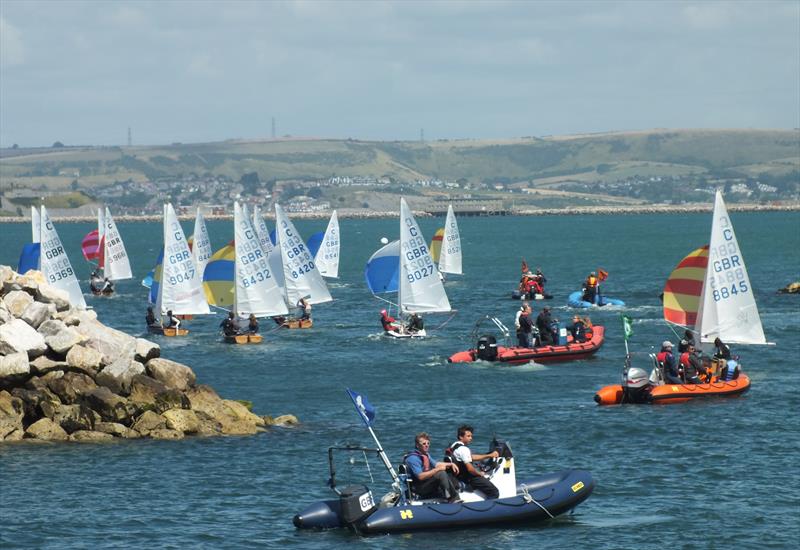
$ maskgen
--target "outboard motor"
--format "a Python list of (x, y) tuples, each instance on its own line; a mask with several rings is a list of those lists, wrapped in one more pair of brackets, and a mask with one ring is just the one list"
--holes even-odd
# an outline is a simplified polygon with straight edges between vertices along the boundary
[(650, 391), (651, 387), (650, 380), (645, 370), (634, 367), (627, 370), (627, 374), (624, 378), (623, 383), (623, 402), (638, 403), (648, 403), (651, 399), (651, 395)]
[(351, 527), (357, 527), (357, 523), (364, 519), (374, 512), (377, 508), (371, 492), (369, 488), (363, 485), (348, 485), (339, 491), (340, 497), (340, 511), (342, 522)]
[(497, 357), (498, 353), (496, 339), (493, 335), (484, 335), (479, 338), (476, 347), (476, 353), (477, 359), (488, 361), (495, 361)]

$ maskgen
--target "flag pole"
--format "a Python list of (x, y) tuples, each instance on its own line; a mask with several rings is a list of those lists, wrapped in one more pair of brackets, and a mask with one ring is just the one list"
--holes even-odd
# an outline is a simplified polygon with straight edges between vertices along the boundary
[(357, 401), (351, 390), (347, 389), (347, 393), (358, 413), (375, 442), (377, 447), (377, 451), (385, 466), (393, 480), (399, 487), (400, 481), (398, 475), (394, 470), (382, 446), (370, 424), (370, 420), (362, 409), (363, 405), (360, 405)]

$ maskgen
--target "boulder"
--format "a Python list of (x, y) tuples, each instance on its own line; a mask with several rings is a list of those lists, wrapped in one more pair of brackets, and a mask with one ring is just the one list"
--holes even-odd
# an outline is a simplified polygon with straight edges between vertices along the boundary
[(100, 432), (112, 435), (112, 436), (127, 439), (134, 439), (142, 437), (138, 432), (119, 423), (105, 422), (96, 422), (94, 425), (94, 430)]
[(195, 385), (196, 379), (195, 373), (188, 367), (182, 364), (162, 358), (155, 358), (148, 361), (146, 365), (147, 373), (152, 377), (160, 381), (170, 388), (174, 388), (183, 391)]
[(101, 353), (94, 349), (88, 348), (82, 345), (75, 345), (69, 351), (66, 356), (66, 361), (68, 366), (74, 369), (82, 371), (90, 375), (95, 375), (100, 368), (103, 357)]
[(28, 360), (28, 354), (23, 352), (18, 352), (3, 356), (0, 356), (0, 386), (9, 386), (13, 384), (27, 379), (30, 374), (31, 370)]
[(277, 426), (284, 426), (282, 427), (298, 425), (299, 421), (296, 416), (289, 414), (285, 415), (281, 415), (276, 417), (272, 420), (271, 424)]
[(48, 336), (52, 336), (58, 333), (67, 328), (67, 326), (62, 320), (56, 319), (48, 319), (41, 324), (37, 330), (46, 340)]
[(133, 406), (124, 398), (114, 394), (106, 387), (100, 386), (86, 393), (84, 397), (86, 402), (92, 409), (98, 413), (103, 421), (120, 423), (124, 425), (130, 425), (131, 421), (131, 417), (134, 410)]
[(53, 408), (53, 416), (48, 415), (47, 417), (52, 419), (56, 423), (60, 425), (67, 433), (71, 433), (82, 430), (92, 430), (94, 426), (94, 417), (91, 410), (83, 404), (77, 404), (67, 405), (63, 404)]
[(200, 427), (200, 423), (195, 412), (191, 410), (181, 409), (171, 409), (162, 413), (162, 415), (166, 420), (166, 424), (167, 428), (185, 433), (197, 433)]
[(45, 387), (41, 389), (30, 389), (21, 387), (17, 387), (11, 390), (11, 394), (22, 401), (24, 414), (23, 425), (29, 425), (39, 419), (48, 406), (52, 408), (56, 405), (60, 405), (60, 400), (49, 389)]
[(48, 381), (47, 386), (64, 404), (72, 404), (79, 403), (87, 395), (99, 387), (92, 378), (83, 373), (67, 372), (62, 377)]
[(110, 434), (98, 431), (80, 430), (73, 432), (69, 437), (69, 441), (86, 442), (99, 442), (110, 441), (114, 439), (114, 436)]
[(55, 305), (56, 309), (60, 312), (69, 310), (71, 305), (69, 299), (69, 294), (65, 291), (46, 284), (43, 284), (38, 287), (36, 294), (36, 300), (43, 303), (50, 303)]
[(142, 410), (152, 410), (159, 413), (172, 409), (190, 409), (190, 402), (184, 393), (174, 388), (167, 388), (163, 383), (144, 375), (140, 374), (135, 376), (131, 381), (131, 388), (129, 397), (129, 401), (133, 403)]
[(142, 363), (146, 363), (151, 359), (160, 357), (160, 346), (157, 344), (142, 338), (136, 338), (135, 355), (135, 359)]
[(23, 425), (24, 413), (24, 405), (22, 400), (17, 397), (13, 396), (8, 392), (4, 390), (0, 392), (0, 441), (7, 440), (12, 433), (24, 431)]
[(0, 265), (0, 285), (4, 285), (6, 281), (13, 281), (17, 274), (11, 267), (4, 265)]
[(58, 310), (60, 311), (56, 316), (57, 319), (63, 320), (64, 323), (69, 326), (74, 326), (93, 321), (97, 319), (97, 313), (93, 310), (89, 310), (69, 309), (65, 311)]
[(12, 290), (3, 297), (3, 301), (5, 304), (8, 311), (16, 318), (21, 318), (26, 308), (34, 302), (33, 297), (23, 290)]
[(152, 411), (146, 411), (136, 419), (132, 426), (133, 429), (142, 435), (145, 436), (149, 435), (151, 431), (166, 428), (166, 419), (162, 416)]
[(0, 355), (6, 355), (19, 352), (26, 352), (31, 359), (44, 353), (47, 349), (44, 338), (26, 322), (20, 319), (15, 319), (10, 322), (0, 325)]
[(46, 344), (55, 352), (63, 356), (74, 346), (85, 342), (85, 338), (72, 327), (65, 327), (64, 329), (55, 334), (45, 337)]
[(800, 293), (800, 282), (795, 282), (789, 284), (783, 288), (778, 290), (779, 293), (786, 293), (793, 294)]
[[(202, 433), (207, 429), (219, 428), (219, 433), (234, 435), (245, 435), (257, 433), (265, 423), (263, 419), (249, 412), (245, 406), (238, 402), (222, 400), (212, 389), (206, 386), (200, 386), (186, 390), (186, 395), (190, 401), (191, 407), (199, 416), (202, 412), (205, 416), (201, 417), (201, 422), (204, 426)], [(210, 416), (213, 422), (208, 421)]]
[(97, 385), (106, 386), (113, 392), (125, 396), (129, 395), (131, 387), (132, 378), (137, 375), (141, 375), (145, 373), (145, 367), (140, 362), (134, 361), (118, 361), (113, 364), (106, 367), (96, 376)]
[(252, 423), (257, 426), (264, 426), (265, 422), (263, 418), (251, 412), (245, 405), (238, 401), (230, 400), (223, 400), (223, 402), (232, 412), (237, 419), (250, 423)]
[(150, 437), (154, 439), (172, 439), (172, 440), (185, 438), (183, 432), (175, 430), (169, 429), (155, 429), (157, 430), (152, 430), (149, 434)]
[(52, 371), (60, 370), (59, 371), (67, 370), (68, 366), (67, 362), (58, 358), (53, 352), (49, 352), (48, 354), (42, 355), (29, 362), (31, 373), (38, 375), (42, 375)]
[(9, 312), (5, 306), (4, 302), (0, 301), (0, 324), (4, 324), (14, 319), (13, 315)]
[(34, 296), (37, 294), (40, 285), (44, 284), (44, 276), (41, 271), (29, 270), (28, 272), (22, 275), (16, 275), (15, 280), (22, 290)]
[(63, 428), (52, 420), (46, 417), (41, 419), (29, 426), (25, 433), (26, 438), (38, 439), (52, 441), (65, 441), (68, 439), (68, 435)]
[[(90, 321), (82, 321), (75, 329), (86, 338), (86, 346), (100, 352), (102, 356), (102, 365), (110, 365), (122, 357), (130, 356), (129, 360), (133, 359), (136, 343), (134, 338), (121, 331), (106, 326), (95, 320)], [(65, 321), (68, 325), (71, 323)]]
[(21, 316), (21, 319), (28, 323), (28, 324), (34, 328), (38, 328), (42, 323), (50, 318), (51, 314), (47, 304), (37, 302), (33, 302), (26, 307)]

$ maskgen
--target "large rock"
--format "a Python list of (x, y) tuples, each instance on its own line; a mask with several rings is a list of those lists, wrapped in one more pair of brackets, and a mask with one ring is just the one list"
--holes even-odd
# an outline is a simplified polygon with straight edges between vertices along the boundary
[(152, 410), (159, 413), (172, 409), (190, 409), (190, 403), (185, 394), (179, 390), (172, 388), (168, 388), (161, 382), (145, 375), (136, 375), (131, 381), (131, 388), (129, 397), (129, 401), (133, 403), (141, 410)]
[(57, 319), (48, 319), (41, 324), (37, 330), (46, 340), (48, 336), (52, 336), (59, 333), (63, 330), (67, 329), (67, 325), (61, 320)]
[(22, 401), (24, 416), (23, 421), (24, 425), (28, 425), (36, 421), (44, 414), (42, 410), (48, 410), (53, 411), (52, 417), (55, 411), (55, 407), (61, 404), (59, 398), (54, 394), (45, 386), (37, 389), (31, 389), (23, 387), (16, 387), (11, 390), (11, 394)]
[(26, 380), (29, 375), (31, 370), (27, 353), (22, 352), (18, 352), (4, 356), (0, 356), (0, 386), (9, 386), (15, 383)]
[(66, 441), (69, 436), (63, 428), (52, 420), (45, 417), (30, 425), (25, 432), (25, 437), (29, 438), (53, 441)]
[(146, 363), (151, 359), (160, 357), (160, 347), (158, 344), (142, 338), (136, 338), (135, 357), (136, 360), (142, 363)]
[(127, 439), (134, 439), (142, 437), (140, 433), (119, 423), (105, 422), (96, 422), (94, 425), (94, 430), (100, 432), (112, 435), (112, 436)]
[(85, 396), (86, 403), (94, 410), (98, 413), (103, 421), (120, 423), (127, 426), (131, 424), (131, 416), (135, 409), (126, 399), (112, 393), (108, 388), (101, 386), (87, 393)]
[[(8, 391), (0, 391), (0, 441), (7, 439), (12, 434), (16, 432), (23, 433), (24, 405), (22, 400), (13, 396)], [(18, 435), (12, 439), (19, 439)]]
[(155, 379), (160, 381), (170, 388), (174, 388), (183, 391), (195, 385), (196, 381), (196, 375), (190, 368), (182, 364), (162, 358), (153, 358), (146, 365), (147, 373)]
[(134, 376), (145, 374), (145, 366), (136, 361), (121, 361), (121, 360), (104, 368), (96, 377), (96, 384), (107, 387), (113, 392), (125, 396), (129, 395), (131, 388), (131, 382)]
[[(192, 408), (200, 417), (202, 412), (205, 416), (201, 416), (201, 421), (205, 426), (214, 425), (218, 426), (220, 433), (234, 435), (245, 435), (257, 433), (265, 423), (263, 419), (248, 411), (246, 407), (239, 402), (222, 400), (213, 389), (206, 386), (200, 386), (186, 390), (186, 395), (189, 399)], [(209, 423), (209, 416), (214, 422)]]
[(73, 372), (67, 372), (62, 377), (47, 381), (48, 388), (65, 404), (72, 404), (79, 403), (87, 395), (99, 387), (92, 378), (86, 374)]
[(68, 366), (74, 369), (82, 371), (90, 375), (95, 375), (100, 368), (102, 363), (103, 357), (101, 353), (94, 349), (88, 348), (82, 345), (76, 345), (71, 348), (67, 354), (66, 359)]
[(14, 319), (13, 315), (10, 313), (2, 300), (0, 300), (0, 324), (4, 324), (9, 322)]
[(110, 434), (98, 431), (80, 430), (70, 434), (69, 439), (70, 441), (85, 442), (102, 442), (114, 440), (114, 436)]
[(47, 304), (37, 302), (33, 302), (26, 307), (20, 319), (22, 319), (34, 328), (38, 328), (42, 323), (50, 318), (51, 312)]
[[(110, 365), (122, 357), (130, 356), (129, 360), (133, 359), (136, 343), (134, 337), (130, 336), (123, 332), (106, 326), (95, 320), (93, 321), (83, 321), (75, 328), (79, 333), (86, 337), (86, 346), (100, 352), (103, 357), (101, 361), (103, 365)], [(68, 325), (71, 323), (65, 321)]]
[(94, 426), (95, 422), (94, 416), (89, 408), (82, 404), (74, 404), (68, 405), (64, 404), (60, 404), (49, 410), (46, 416), (62, 427), (67, 433), (71, 433), (82, 430), (92, 430)]
[(7, 293), (3, 298), (5, 304), (8, 311), (16, 318), (21, 318), (26, 308), (34, 302), (33, 297), (23, 290), (14, 290)]
[(197, 433), (200, 427), (200, 423), (195, 412), (191, 410), (181, 409), (170, 409), (170, 410), (163, 412), (162, 415), (166, 420), (166, 424), (167, 428), (185, 433)]
[(97, 319), (97, 313), (93, 310), (81, 310), (72, 308), (65, 311), (60, 310), (56, 317), (64, 322), (67, 326), (75, 326), (84, 323), (88, 323)]
[(59, 312), (68, 311), (70, 308), (69, 294), (65, 291), (46, 284), (39, 285), (36, 295), (36, 300), (45, 303), (50, 303), (54, 304)]
[(281, 415), (276, 417), (269, 423), (275, 426), (279, 426), (284, 427), (298, 425), (299, 421), (296, 416), (289, 414), (285, 415)]
[(151, 431), (166, 428), (166, 419), (162, 416), (152, 411), (146, 411), (136, 419), (132, 426), (132, 428), (142, 435), (147, 436), (149, 435)]
[(74, 346), (85, 342), (85, 337), (79, 333), (72, 327), (64, 327), (66, 328), (53, 335), (47, 336), (45, 339), (46, 344), (55, 352), (63, 356)]
[(59, 371), (67, 370), (68, 366), (67, 362), (59, 358), (52, 352), (47, 353), (49, 354), (42, 355), (30, 361), (30, 365), (31, 373), (37, 375), (42, 375), (52, 371), (61, 370)]
[(172, 440), (185, 438), (183, 432), (175, 430), (169, 429), (158, 429), (156, 430), (152, 430), (149, 434), (150, 437), (154, 439), (172, 439)]
[(33, 328), (27, 323), (20, 319), (15, 319), (10, 322), (0, 325), (0, 355), (6, 355), (14, 353), (23, 352), (27, 353), (30, 358), (43, 354), (47, 349), (44, 338)]

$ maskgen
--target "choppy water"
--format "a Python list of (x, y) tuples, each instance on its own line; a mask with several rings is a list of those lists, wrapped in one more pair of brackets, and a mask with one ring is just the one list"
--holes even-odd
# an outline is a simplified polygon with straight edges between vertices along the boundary
[[(800, 341), (800, 297), (775, 294), (777, 288), (800, 278), (800, 213), (734, 213), (732, 217), (755, 291), (766, 334), (777, 346), (738, 348), (754, 386), (741, 398), (659, 407), (597, 407), (591, 399), (598, 387), (618, 381), (624, 351), (618, 309), (593, 312), (593, 322), (607, 325), (607, 343), (593, 359), (559, 365), (505, 368), (489, 365), (451, 366), (445, 358), (471, 344), (466, 338), (478, 316), (496, 312), (511, 324), (516, 304), (506, 297), (516, 283), (521, 256), (547, 273), (555, 315), (567, 319), (566, 298), (591, 269), (602, 267), (611, 273), (603, 292), (628, 302), (624, 310), (635, 318), (632, 348), (644, 352), (673, 335), (662, 321), (658, 295), (669, 272), (685, 254), (708, 241), (710, 214), (639, 216), (461, 219), (465, 274), (446, 283), (456, 317), (426, 341), (390, 341), (379, 336), (378, 313), (382, 305), (366, 291), (361, 270), (382, 236), (397, 237), (395, 220), (342, 220), (342, 277), (330, 286), (336, 302), (315, 307), (315, 329), (270, 333), (261, 347), (223, 346), (216, 333), (220, 315), (191, 322), (191, 337), (160, 341), (164, 356), (192, 365), (200, 382), (210, 384), (225, 397), (251, 400), (258, 414), (295, 413), (303, 422), (298, 429), (278, 429), (253, 437), (118, 442), (113, 444), (20, 444), (0, 446), (0, 545), (7, 547), (58, 548), (115, 547), (330, 547), (619, 548), (754, 548), (791, 546), (800, 531), (798, 397)], [(376, 431), (395, 463), (412, 445), (413, 433), (424, 429), (434, 435), (433, 447), (440, 451), (454, 439), (456, 426), (466, 421), (476, 426), (476, 449), (483, 449), (494, 432), (512, 444), (520, 478), (564, 468), (586, 468), (597, 478), (596, 492), (569, 517), (533, 527), (359, 538), (345, 531), (297, 532), (290, 522), (293, 514), (313, 500), (329, 497), (326, 447), (346, 443), (373, 445), (344, 392), (346, 385), (360, 390), (378, 407)], [(113, 299), (87, 298), (105, 323), (137, 335), (142, 333), (146, 291), (138, 283), (156, 258), (160, 226), (120, 223), (137, 280), (121, 282)], [(0, 225), (0, 263), (14, 265), (30, 227)], [(80, 256), (79, 241), (92, 226), (61, 224), (57, 226), (75, 267), (88, 279), (89, 269)], [(209, 229), (216, 248), (232, 237), (231, 223), (210, 222)], [(296, 223), (303, 235), (324, 229), (325, 220)], [(376, 493), (384, 491), (386, 476), (373, 461)], [(429, 238), (443, 220), (423, 219), (420, 226)]]

